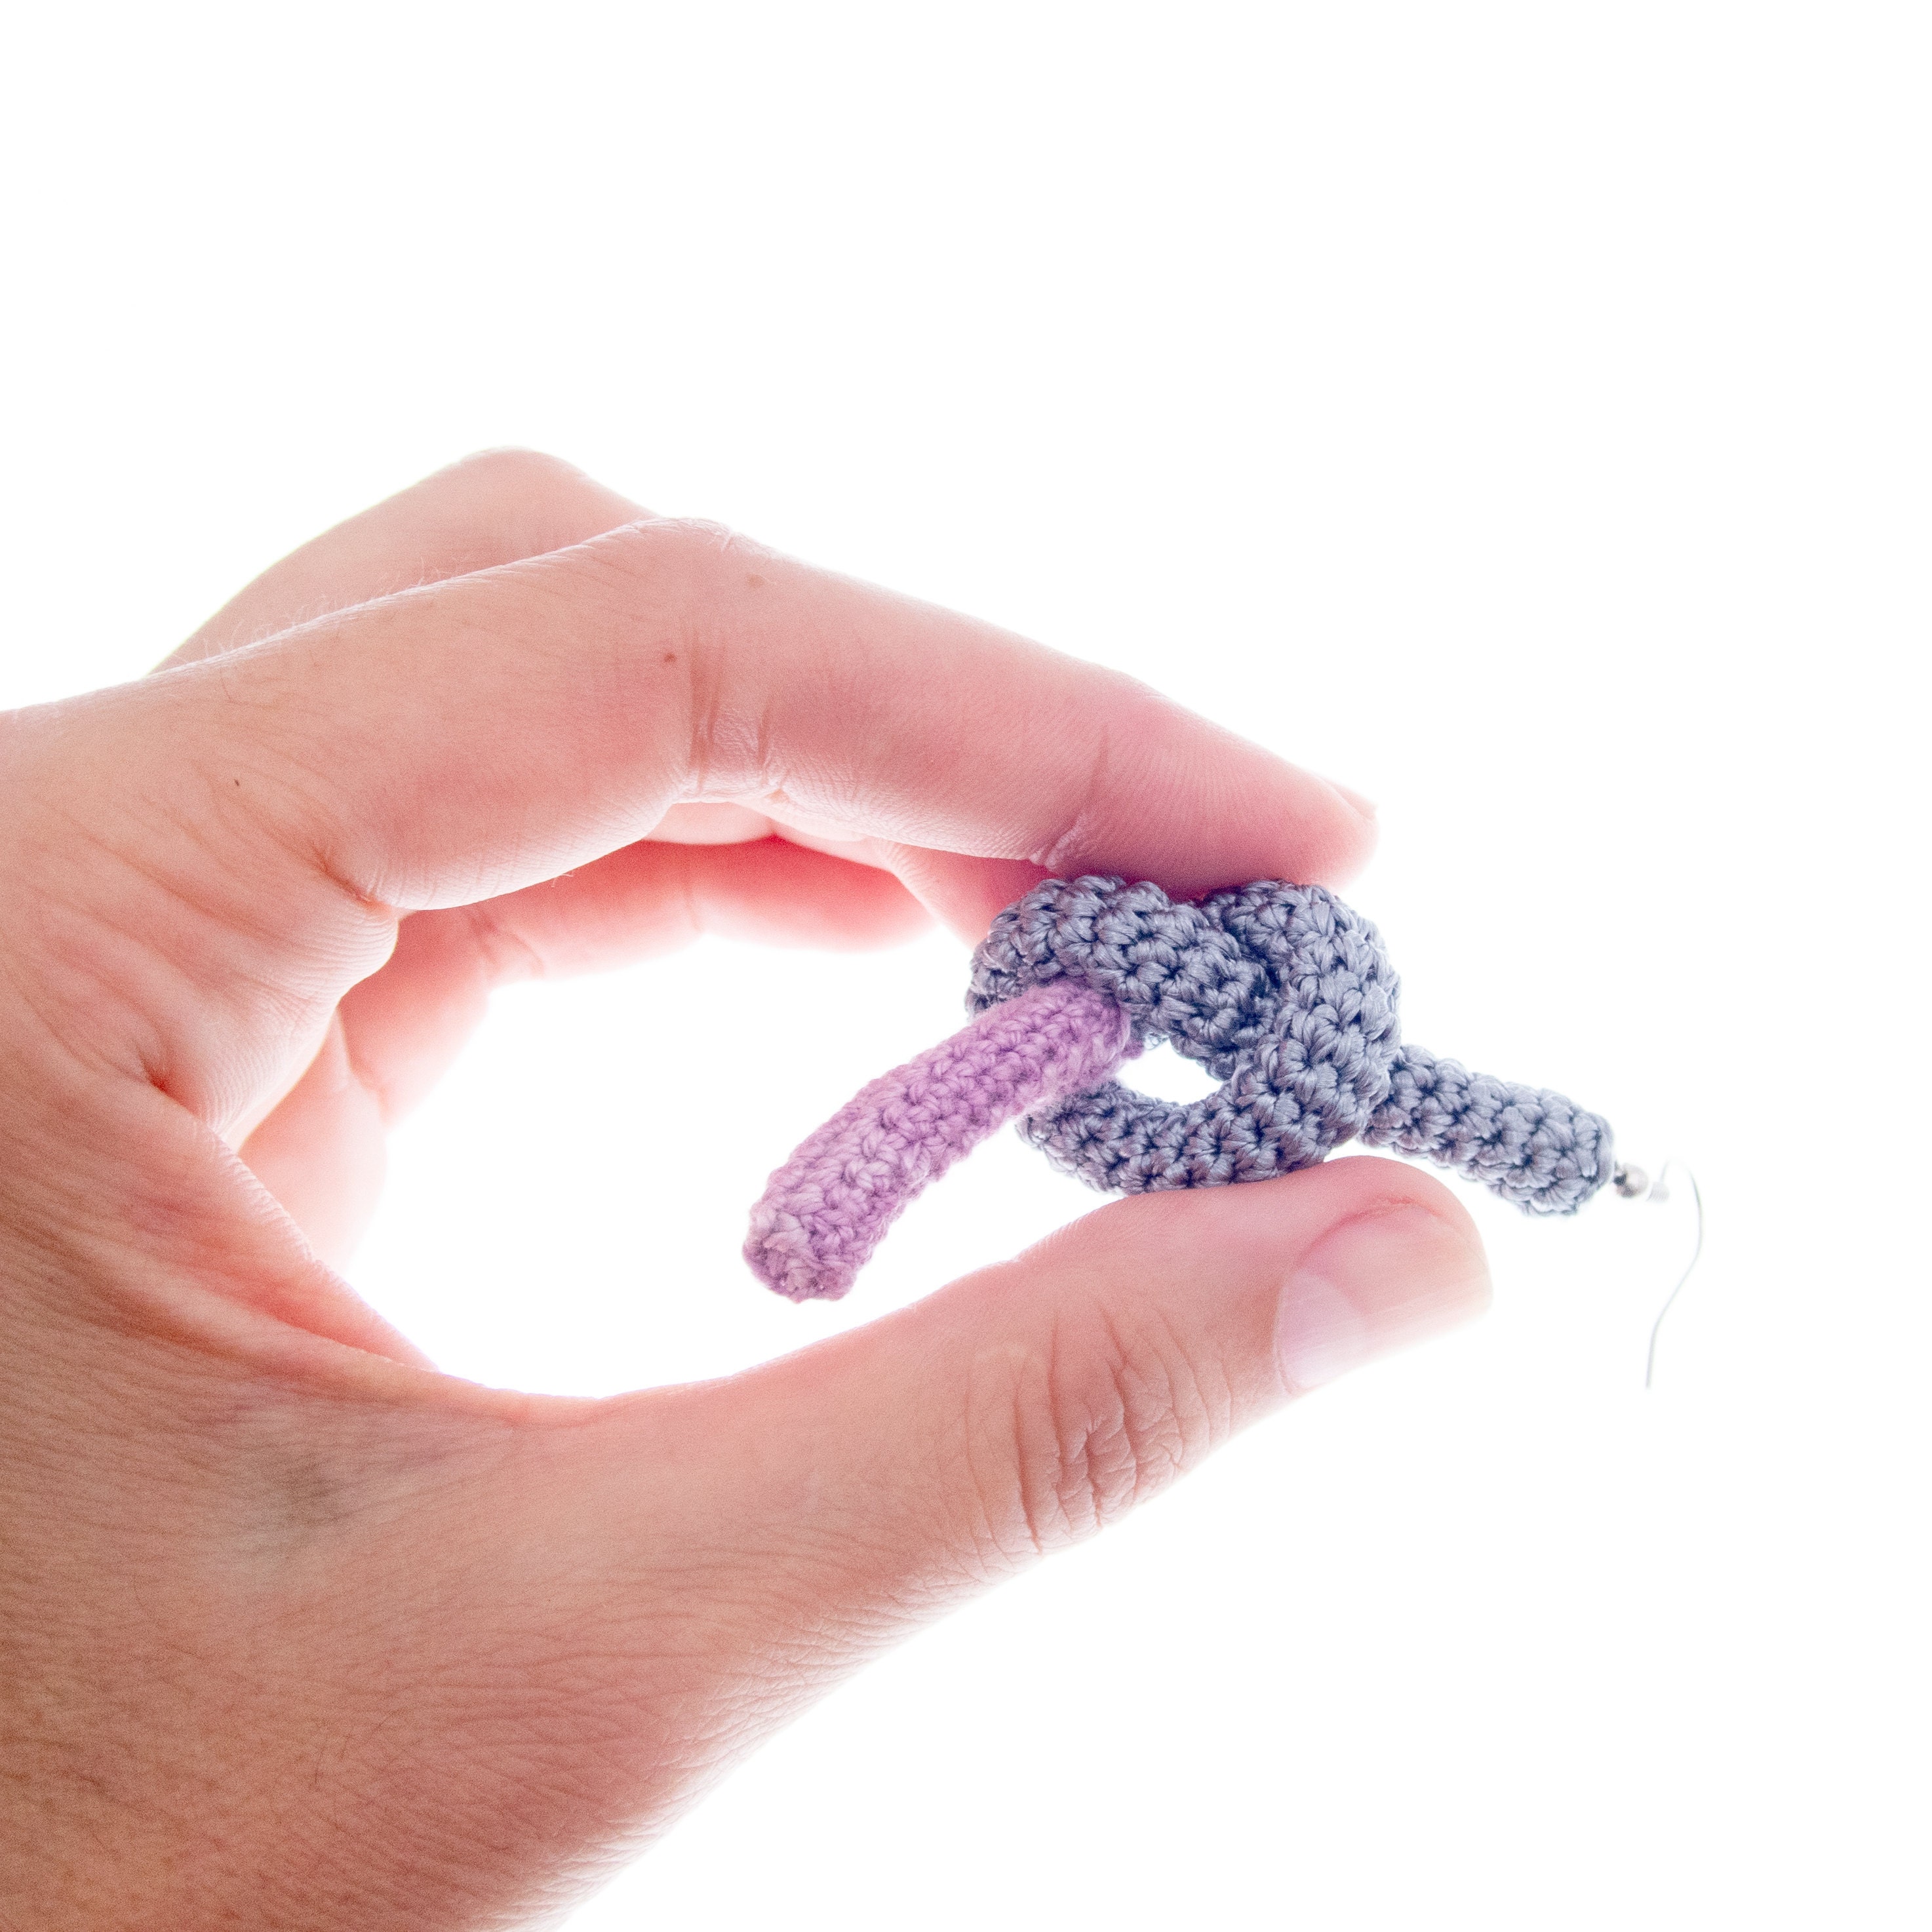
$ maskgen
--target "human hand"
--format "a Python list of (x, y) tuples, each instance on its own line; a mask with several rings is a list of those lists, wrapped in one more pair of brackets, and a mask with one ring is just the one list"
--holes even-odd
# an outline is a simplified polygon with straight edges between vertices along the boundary
[(1043, 874), (1088, 868), (1150, 877), (1178, 893), (1265, 875), (1336, 881), (1365, 854), (1370, 828), (1343, 796), (1128, 682), (968, 620), (811, 570), (708, 526), (652, 518), (547, 459), (499, 454), (463, 464), (316, 540), (251, 585), (157, 676), (0, 723), (0, 1920), (10, 1927), (471, 1928), (546, 1922), (806, 1701), (960, 1597), (1099, 1526), (1295, 1391), (1480, 1306), (1484, 1270), (1468, 1217), (1436, 1180), (1393, 1162), (1353, 1159), (1254, 1186), (1126, 1199), (898, 1314), (727, 1381), (584, 1402), (488, 1390), (440, 1375), (334, 1273), (374, 1203), (385, 1127), (425, 1090), (503, 980), (635, 958), (706, 929), (808, 944), (885, 942), (935, 914), (968, 938)]

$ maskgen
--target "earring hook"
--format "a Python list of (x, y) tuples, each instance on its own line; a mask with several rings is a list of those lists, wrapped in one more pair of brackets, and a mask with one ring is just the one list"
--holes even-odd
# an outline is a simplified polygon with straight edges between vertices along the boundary
[(1694, 1172), (1681, 1158), (1673, 1155), (1666, 1160), (1654, 1183), (1640, 1169), (1619, 1166), (1612, 1174), (1612, 1185), (1620, 1197), (1661, 1204), (1671, 1198), (1670, 1178), (1673, 1169), (1678, 1170), (1690, 1188), (1696, 1211), (1696, 1239), (1690, 1258), (1662, 1305), (1652, 1325), (1647, 1349), (1644, 1384), (1648, 1391), (1653, 1385), (1658, 1340), (1665, 1319), (1699, 1263), (1705, 1238), (1705, 1215), (1700, 1190)]

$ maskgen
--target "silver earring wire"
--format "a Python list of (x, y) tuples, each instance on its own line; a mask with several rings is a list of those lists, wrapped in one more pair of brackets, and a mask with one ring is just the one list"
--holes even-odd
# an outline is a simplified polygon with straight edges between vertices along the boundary
[(1691, 1256), (1659, 1311), (1651, 1330), (1647, 1353), (1644, 1385), (1647, 1391), (1652, 1388), (1659, 1336), (1664, 1322), (1700, 1259), (1705, 1236), (1705, 1216), (1700, 1190), (1693, 1170), (1677, 1156), (1667, 1159), (1655, 1180), (1638, 1197), (1660, 1203), (1670, 1198), (1667, 1180), (1673, 1168), (1679, 1170), (1690, 1188), (1696, 1210), (1696, 1238)]

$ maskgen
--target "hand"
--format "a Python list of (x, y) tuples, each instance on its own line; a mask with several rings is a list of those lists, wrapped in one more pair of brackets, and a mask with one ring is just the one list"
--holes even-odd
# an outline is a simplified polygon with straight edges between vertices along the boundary
[[(1114, 869), (1186, 892), (1262, 875), (1335, 880), (1365, 854), (1370, 829), (1344, 796), (1121, 680), (972, 622), (805, 568), (710, 526), (654, 518), (548, 460), (498, 454), (465, 463), (328, 534), (268, 572), (150, 679), (5, 718), (0, 742), (0, 1921), (10, 1927), (471, 1928), (547, 1921), (801, 1705), (922, 1619), (1114, 1516), (1295, 1390), (1480, 1306), (1484, 1270), (1468, 1220), (1438, 1184), (1394, 1162), (1353, 1160), (1256, 1186), (1130, 1198), (890, 1318), (726, 1382), (581, 1402), (484, 1389), (439, 1374), (334, 1273), (371, 1206), (386, 1126), (423, 1093), (505, 980), (619, 962), (712, 930), (808, 944), (885, 942), (935, 914), (968, 938), (1043, 872)], [(718, 1266), (734, 1270), (740, 1229), (718, 1228)]]

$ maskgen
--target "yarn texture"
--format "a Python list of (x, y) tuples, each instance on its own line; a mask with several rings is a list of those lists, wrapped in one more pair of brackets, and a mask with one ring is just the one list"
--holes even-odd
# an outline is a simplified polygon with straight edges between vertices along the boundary
[[(1153, 884), (1092, 876), (1046, 881), (1000, 914), (974, 957), (966, 1030), (864, 1090), (778, 1170), (754, 1214), (746, 1258), (763, 1281), (794, 1298), (842, 1295), (907, 1201), (1007, 1118), (1061, 1168), (1103, 1190), (1130, 1192), (1258, 1180), (1309, 1166), (1350, 1138), (1432, 1161), (1482, 1183), (1531, 1214), (1571, 1214), (1610, 1178), (1613, 1163), (1609, 1124), (1555, 1093), (1481, 1076), (1400, 1039), (1399, 984), (1375, 926), (1324, 889), (1267, 880), (1178, 903)], [(1164, 1040), (1222, 1082), (1214, 1094), (1184, 1105), (1140, 1094), (1112, 1077), (1124, 1058)]]
[(793, 1299), (842, 1296), (907, 1201), (1005, 1122), (1059, 1096), (1102, 1085), (1126, 1058), (1142, 1051), (1126, 1011), (1103, 994), (1067, 980), (1022, 991), (1015, 1000), (986, 1011), (964, 1030), (866, 1088), (796, 1150), (753, 1212), (746, 1256), (762, 1280)]

